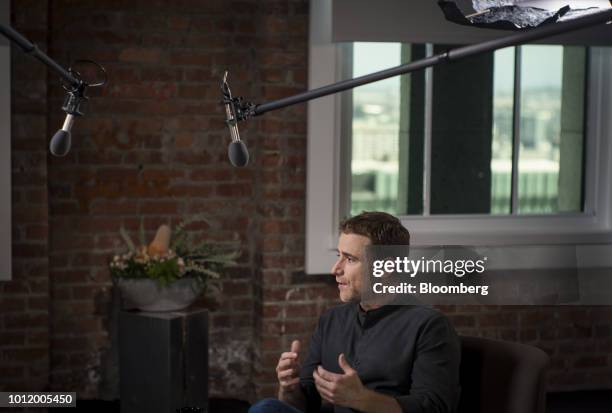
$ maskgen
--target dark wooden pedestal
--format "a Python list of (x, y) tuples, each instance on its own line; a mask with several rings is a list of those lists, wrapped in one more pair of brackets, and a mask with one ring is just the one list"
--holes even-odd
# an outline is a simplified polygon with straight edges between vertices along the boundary
[(143, 312), (121, 312), (119, 320), (120, 366), (120, 396), (122, 413), (173, 413), (179, 408), (187, 406), (201, 407), (207, 410), (208, 398), (208, 310), (203, 310), (161, 313)]

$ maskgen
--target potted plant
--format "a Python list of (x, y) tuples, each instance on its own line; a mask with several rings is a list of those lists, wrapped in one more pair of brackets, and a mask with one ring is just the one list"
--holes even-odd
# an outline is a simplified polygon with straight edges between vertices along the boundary
[(128, 248), (126, 252), (114, 255), (109, 265), (113, 281), (121, 291), (124, 309), (138, 309), (144, 311), (176, 311), (187, 307), (192, 304), (207, 287), (218, 289), (216, 282), (220, 277), (219, 271), (234, 263), (239, 254), (235, 244), (222, 246), (205, 241), (191, 244), (186, 229), (187, 225), (203, 218), (195, 217), (179, 224), (173, 232), (168, 225), (160, 225), (152, 242), (145, 246), (144, 231), (141, 225), (140, 246), (136, 246), (125, 229), (121, 228), (120, 233)]

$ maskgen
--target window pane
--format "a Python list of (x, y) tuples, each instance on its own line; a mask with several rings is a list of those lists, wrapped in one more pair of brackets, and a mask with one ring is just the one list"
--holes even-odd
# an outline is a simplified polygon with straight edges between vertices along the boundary
[(514, 66), (515, 49), (513, 47), (498, 50), (494, 52), (493, 101), (493, 125), (491, 169), (491, 214), (509, 214), (511, 210), (512, 170), (513, 114)]
[[(365, 210), (380, 210), (395, 214), (398, 194), (399, 125), (400, 81), (399, 76), (376, 82), (353, 89), (352, 150), (351, 168), (352, 172), (351, 185), (351, 214), (355, 215)], [(355, 43), (353, 50), (353, 77), (356, 77), (399, 65), (401, 61), (401, 46), (397, 43)]]
[(520, 136), (518, 198), (518, 212), (522, 214), (568, 212), (578, 212), (582, 210), (582, 181), (584, 90), (585, 62), (585, 49), (578, 47), (548, 46), (522, 46)]

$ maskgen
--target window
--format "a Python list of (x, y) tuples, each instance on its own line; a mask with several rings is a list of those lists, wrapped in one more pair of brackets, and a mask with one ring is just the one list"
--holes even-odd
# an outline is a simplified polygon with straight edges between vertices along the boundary
[[(333, 262), (339, 221), (350, 213), (366, 209), (383, 209), (396, 214), (410, 231), (414, 245), (496, 245), (609, 243), (612, 239), (612, 138), (612, 120), (609, 115), (612, 108), (612, 51), (604, 47), (527, 46), (474, 57), (477, 64), (457, 75), (455, 67), (470, 58), (390, 80), (388, 86), (372, 84), (347, 92), (310, 101), (308, 111), (308, 171), (306, 225), (306, 273), (326, 273)], [(369, 46), (331, 43), (331, 19), (325, 2), (314, 2), (320, 6), (311, 5), (309, 89), (351, 77), (360, 70), (360, 48)], [(375, 45), (391, 62), (416, 60), (428, 54), (457, 47), (440, 45), (379, 45)], [(556, 61), (557, 70), (542, 74), (534, 70), (544, 60)], [(364, 65), (381, 64), (382, 58), (368, 58)], [(374, 91), (386, 88), (384, 100), (373, 96)], [(546, 87), (536, 87), (543, 78)], [(396, 151), (385, 151), (385, 147), (394, 147)]]
[[(415, 73), (369, 84), (352, 90), (352, 106), (340, 115), (348, 118), (351, 153), (350, 176), (350, 214), (354, 215), (364, 210), (381, 210), (400, 215), (447, 214), (551, 214), (565, 212), (583, 212), (584, 87), (586, 83), (586, 47), (530, 45), (499, 50), (433, 69), (433, 76), (425, 77), (423, 73)], [(425, 57), (426, 46), (394, 43), (354, 43), (345, 63), (352, 68), (352, 78)], [(430, 159), (423, 160), (423, 146), (431, 146)], [(434, 54), (447, 50), (452, 46), (433, 46)], [(424, 116), (423, 108), (431, 107), (431, 116)], [(427, 175), (432, 176), (427, 183), (422, 180)]]

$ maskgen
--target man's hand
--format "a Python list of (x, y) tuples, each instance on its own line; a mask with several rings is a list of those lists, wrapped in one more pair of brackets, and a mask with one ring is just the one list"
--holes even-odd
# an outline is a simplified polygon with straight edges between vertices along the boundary
[(313, 375), (316, 387), (322, 398), (330, 403), (348, 407), (366, 413), (377, 413), (381, 412), (390, 413), (401, 413), (401, 407), (395, 398), (373, 391), (363, 385), (355, 370), (349, 365), (345, 358), (344, 354), (340, 354), (338, 362), (344, 373), (345, 374), (336, 374), (328, 371), (319, 366), (314, 370)]
[(313, 372), (316, 388), (323, 399), (333, 404), (350, 407), (356, 406), (359, 401), (364, 397), (364, 392), (365, 388), (362, 383), (356, 372), (348, 363), (343, 353), (339, 355), (338, 363), (345, 374), (338, 374), (327, 371), (322, 366), (318, 366)]
[(277, 377), (280, 387), (279, 391), (281, 394), (287, 392), (292, 392), (299, 388), (299, 372), (300, 368), (299, 359), (300, 342), (297, 340), (292, 341), (290, 352), (283, 352), (276, 367)]

